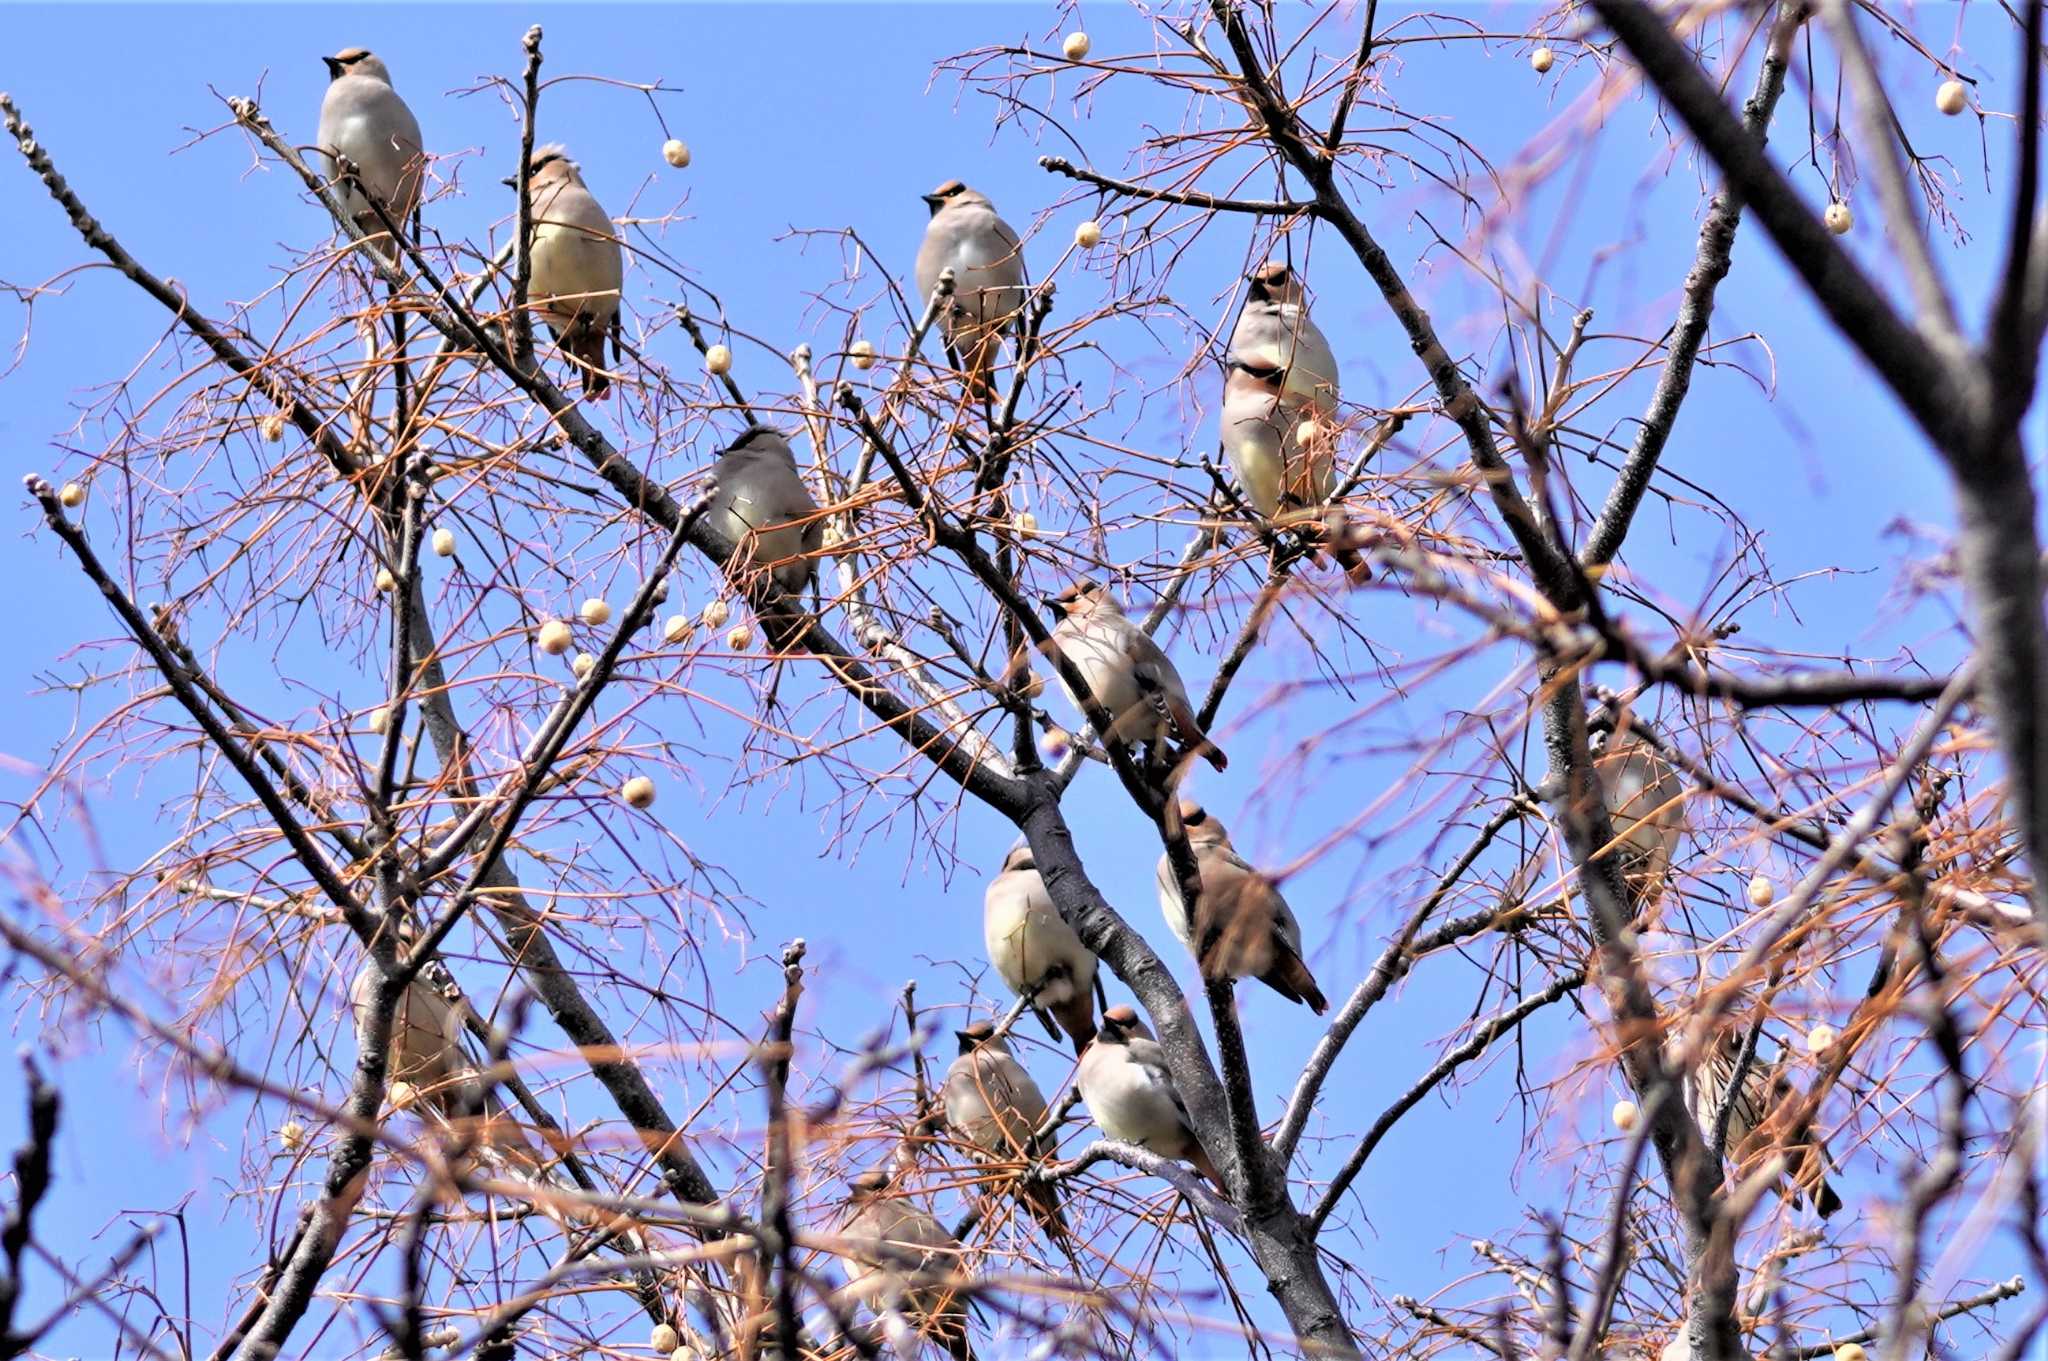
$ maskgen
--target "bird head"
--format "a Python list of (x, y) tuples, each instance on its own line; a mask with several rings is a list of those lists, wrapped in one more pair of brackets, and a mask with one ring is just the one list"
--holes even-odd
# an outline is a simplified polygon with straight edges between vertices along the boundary
[(1002, 1039), (996, 1035), (994, 1023), (981, 1019), (956, 1032), (960, 1055), (965, 1056), (985, 1047), (995, 1052), (1007, 1052), (1007, 1047)]
[(882, 1195), (890, 1189), (891, 1177), (886, 1170), (876, 1169), (857, 1174), (847, 1182), (852, 1199), (857, 1201), (871, 1199)]
[(1194, 800), (1183, 798), (1178, 802), (1180, 816), (1185, 835), (1192, 846), (1223, 844), (1228, 842), (1228, 831), (1220, 821), (1208, 813), (1204, 806)]
[(1095, 1039), (1096, 1043), (1119, 1045), (1127, 1044), (1130, 1038), (1141, 1030), (1141, 1024), (1134, 1009), (1127, 1005), (1120, 1005), (1105, 1009), (1102, 1015)]
[[(569, 158), (563, 144), (552, 143), (535, 148), (528, 166), (529, 186), (539, 185), (546, 180), (563, 180), (573, 183), (581, 183), (580, 168)], [(502, 184), (516, 188), (518, 181), (516, 175), (503, 179)]]
[(1262, 265), (1247, 276), (1251, 301), (1265, 303), (1298, 304), (1304, 300), (1304, 289), (1299, 277), (1286, 262), (1275, 260)]
[(942, 184), (932, 191), (922, 196), (932, 215), (936, 215), (949, 204), (959, 202), (987, 202), (983, 196), (970, 189), (961, 180), (953, 179)]
[(1116, 613), (1121, 613), (1114, 599), (1100, 583), (1088, 578), (1080, 578), (1070, 583), (1054, 596), (1041, 597), (1041, 603), (1048, 611), (1056, 624), (1062, 619), (1070, 617), (1082, 617), (1103, 609)]
[(391, 81), (390, 74), (383, 61), (365, 47), (350, 47), (330, 56), (321, 58), (329, 70), (330, 80), (338, 79), (345, 75), (357, 75), (369, 77), (389, 85)]
[(1002, 865), (1002, 872), (1035, 870), (1035, 860), (1029, 844), (1020, 839), (1008, 852)]
[(785, 436), (778, 430), (769, 426), (757, 424), (750, 427), (730, 446), (725, 450), (725, 454), (764, 454), (779, 457), (794, 466), (796, 457)]

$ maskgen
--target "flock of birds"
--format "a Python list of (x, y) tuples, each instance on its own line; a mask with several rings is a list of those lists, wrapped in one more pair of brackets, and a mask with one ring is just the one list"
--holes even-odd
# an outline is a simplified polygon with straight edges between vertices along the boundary
[[(985, 943), (993, 969), (1079, 1055), (1074, 1084), (1093, 1121), (1106, 1135), (1192, 1166), (1226, 1196), (1224, 1181), (1197, 1138), (1160, 1046), (1131, 1006), (1106, 1006), (1096, 958), (1057, 910), (1026, 843), (1012, 848), (985, 892)], [(1308, 313), (1301, 278), (1277, 260), (1255, 270), (1228, 348), (1220, 437), (1245, 504), (1275, 523), (1314, 516), (1333, 491), (1339, 392), (1336, 356)], [(604, 396), (614, 377), (603, 365), (608, 337), (618, 357), (623, 256), (613, 223), (560, 145), (536, 147), (528, 164), (531, 300), (592, 398)], [(1185, 799), (1178, 808), (1201, 877), (1198, 907), (1190, 914), (1167, 856), (1158, 862), (1158, 896), (1164, 919), (1209, 980), (1253, 978), (1321, 1015), (1328, 1003), (1304, 958), (1300, 925), (1275, 883), (1237, 853), (1221, 821)], [(1175, 665), (1102, 585), (1084, 578), (1043, 602), (1053, 614), (1052, 643), (1113, 721), (1108, 735), (1157, 754), (1173, 744), (1223, 770), (1227, 757), (1202, 729)], [(984, 195), (954, 180), (924, 196), (931, 215), (915, 265), (919, 294), (931, 299), (952, 271), (951, 303), (938, 320), (970, 390), (988, 396), (1003, 341), (1015, 341), (1028, 292), (1020, 240)], [(398, 244), (379, 225), (416, 220), (425, 161), (419, 126), (377, 55), (355, 47), (326, 59), (330, 74), (317, 137), (344, 205), (388, 261), (398, 261)], [(897, 1191), (888, 1171), (868, 1172), (851, 1181), (844, 1223), (851, 1297), (899, 1309), (957, 1356), (970, 1356), (962, 1297), (943, 1285), (961, 1246), (929, 1212)], [(809, 585), (823, 545), (824, 521), (782, 432), (756, 424), (722, 452), (714, 468), (713, 527), (787, 593)], [(950, 1132), (982, 1160), (1019, 1170), (1053, 1153), (1045, 1095), (992, 1023), (965, 1027), (940, 1094)], [(489, 1098), (462, 1048), (462, 1019), (428, 972), (410, 986), (396, 1015), (390, 1076), (446, 1115), (477, 1114)], [(1636, 748), (1612, 751), (1602, 770), (1628, 876), (1641, 900), (1662, 880), (1683, 823), (1683, 794), (1669, 768)], [(1783, 1077), (1755, 1063), (1731, 1120), (1730, 1149), (1738, 1148), (1774, 1100)], [(1068, 1235), (1056, 1185), (1040, 1177), (1012, 1176), (1018, 1198), (1052, 1238)], [(1716, 1054), (1699, 1066), (1692, 1109), (1709, 1128), (1734, 1065), (1729, 1055), (1713, 1088)], [(350, 993), (358, 1013), (373, 1001), (377, 975), (369, 963)], [(1835, 1197), (1822, 1180), (1813, 1193), (1827, 1210)]]

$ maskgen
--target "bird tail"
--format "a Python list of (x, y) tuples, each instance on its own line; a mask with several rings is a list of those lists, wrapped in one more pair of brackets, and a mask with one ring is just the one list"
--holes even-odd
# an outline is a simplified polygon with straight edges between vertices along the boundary
[(1177, 735), (1185, 746), (1201, 755), (1219, 772), (1227, 768), (1227, 757), (1199, 725), (1196, 716), (1184, 701), (1169, 700), (1169, 719)]
[(1186, 1160), (1207, 1180), (1211, 1183), (1219, 1195), (1228, 1198), (1228, 1192), (1223, 1177), (1199, 1141), (1190, 1133), (1190, 1150)]
[(605, 331), (580, 320), (562, 341), (564, 350), (577, 361), (585, 394), (594, 399), (602, 399), (610, 388), (610, 378), (605, 369)]
[(1283, 942), (1277, 942), (1276, 958), (1272, 967), (1259, 977), (1261, 981), (1291, 1001), (1307, 1005), (1319, 1017), (1327, 1011), (1328, 1003), (1306, 963)]
[(1076, 988), (1072, 997), (1052, 1010), (1054, 1014), (1072, 1042), (1076, 1055), (1084, 1052), (1096, 1034), (1093, 999), (1087, 989)]
[(1019, 1198), (1044, 1229), (1049, 1239), (1056, 1243), (1067, 1241), (1069, 1231), (1064, 1216), (1057, 1186), (1048, 1181), (1034, 1179), (1023, 1183), (1019, 1190)]
[(997, 390), (994, 377), (1001, 344), (1001, 329), (992, 327), (974, 332), (965, 337), (967, 342), (961, 357), (970, 393), (977, 401), (994, 402), (997, 398)]

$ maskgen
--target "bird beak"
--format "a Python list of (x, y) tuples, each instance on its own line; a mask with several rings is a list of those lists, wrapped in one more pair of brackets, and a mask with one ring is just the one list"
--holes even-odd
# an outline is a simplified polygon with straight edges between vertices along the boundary
[(925, 194), (921, 196), (924, 202), (935, 212), (942, 206), (945, 200), (942, 196), (935, 194)]
[(1039, 602), (1053, 618), (1055, 622), (1064, 617), (1065, 611), (1064, 603), (1056, 597), (1050, 596), (1041, 596)]
[(955, 1036), (964, 1048), (968, 1048), (972, 1047), (973, 1036), (968, 1031), (956, 1031)]
[(516, 176), (507, 176), (500, 183), (509, 188), (516, 188), (518, 181)]
[(332, 55), (320, 58), (326, 66), (331, 79), (339, 77), (343, 72), (343, 67), (340, 61)]

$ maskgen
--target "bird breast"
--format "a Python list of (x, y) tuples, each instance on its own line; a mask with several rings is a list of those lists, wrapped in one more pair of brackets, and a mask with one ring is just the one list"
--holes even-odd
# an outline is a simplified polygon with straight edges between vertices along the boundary
[(1008, 987), (1021, 994), (1042, 984), (1035, 1003), (1044, 1009), (1061, 1005), (1092, 984), (1096, 960), (1070, 926), (1060, 917), (1037, 872), (1010, 871), (999, 876), (985, 894), (985, 942), (989, 958)]

